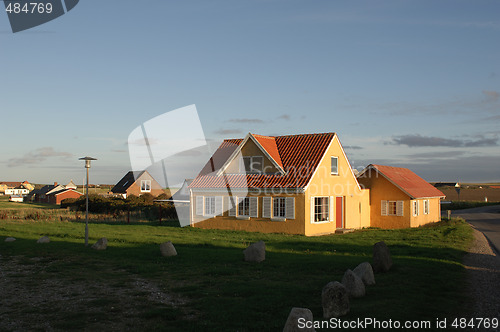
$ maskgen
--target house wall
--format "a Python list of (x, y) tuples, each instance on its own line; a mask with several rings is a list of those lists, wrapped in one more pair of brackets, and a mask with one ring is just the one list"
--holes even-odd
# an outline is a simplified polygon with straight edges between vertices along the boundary
[[(191, 203), (192, 213), (192, 226), (197, 228), (212, 229), (241, 230), (253, 232), (272, 233), (305, 234), (304, 225), (304, 194), (266, 194), (248, 193), (246, 197), (258, 197), (258, 218), (251, 217), (247, 220), (243, 220), (233, 216), (229, 216), (229, 212), (227, 209), (225, 196), (223, 199), (223, 209), (224, 211), (222, 216), (218, 216), (211, 218), (205, 219), (206, 217), (196, 215), (196, 198), (193, 198)], [(262, 218), (262, 211), (263, 197), (295, 197), (295, 218), (282, 221), (274, 221), (269, 218)], [(193, 196), (221, 196), (221, 194), (204, 192), (197, 191)]]
[(240, 173), (239, 167), (240, 161), (241, 156), (263, 156), (264, 164), (264, 169), (266, 173), (275, 173), (279, 171), (272, 163), (264, 154), (260, 148), (256, 145), (252, 139), (249, 139), (241, 149), (241, 155), (234, 159), (228, 166), (224, 172), (230, 174), (235, 174)]
[[(337, 228), (335, 216), (336, 214), (335, 198), (340, 196), (344, 198), (344, 215), (343, 228), (352, 229), (357, 229), (370, 226), (369, 190), (365, 189), (360, 189), (357, 181), (351, 170), (351, 166), (345, 156), (337, 136), (336, 135), (320, 163), (306, 190), (305, 197), (305, 210), (303, 213), (305, 217), (305, 235), (317, 235), (331, 233), (335, 232)], [(314, 222), (312, 210), (313, 198), (318, 196), (331, 197), (330, 202), (330, 216), (330, 221), (326, 222)], [(331, 157), (338, 157), (338, 175), (331, 175)]]
[(78, 198), (82, 196), (82, 194), (77, 192), (73, 191), (70, 190), (59, 194), (57, 195), (49, 195), (48, 198), (48, 202), (51, 204), (55, 204), (60, 205), (62, 201), (63, 200), (69, 198)]
[[(413, 206), (411, 212), (411, 227), (416, 227), (433, 222), (437, 222), (441, 220), (441, 209), (440, 198), (436, 197), (432, 198), (426, 198), (418, 199), (419, 203), (419, 211), (418, 216), (413, 216)], [(424, 201), (429, 199), (429, 214), (424, 214)]]
[[(358, 178), (358, 182), (364, 187), (370, 189), (370, 211), (371, 227), (376, 227), (385, 229), (406, 228), (411, 227), (411, 210), (410, 199), (408, 195), (407, 195), (380, 174), (373, 171), (372, 172), (368, 172)], [(403, 216), (382, 216), (381, 212), (382, 200), (389, 201), (403, 201)]]
[[(148, 193), (156, 197), (157, 196), (164, 193), (163, 189), (157, 181), (150, 175), (146, 172), (139, 176), (136, 180), (126, 191), (126, 195), (128, 196), (132, 195), (139, 196)], [(150, 180), (151, 182), (151, 191), (149, 192), (142, 192), (141, 189), (141, 181), (143, 180)]]

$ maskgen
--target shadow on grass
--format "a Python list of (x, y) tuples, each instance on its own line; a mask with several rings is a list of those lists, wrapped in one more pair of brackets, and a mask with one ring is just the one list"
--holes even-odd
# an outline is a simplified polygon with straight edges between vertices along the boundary
[[(363, 261), (371, 261), (372, 245), (380, 240), (386, 240), (393, 255), (394, 266), (390, 272), (376, 275), (376, 285), (369, 287), (365, 298), (352, 300), (350, 314), (342, 319), (370, 317), (401, 320), (442, 318), (454, 311), (465, 300), (461, 293), (463, 282), (463, 268), (460, 263), (463, 252), (457, 249), (418, 245), (422, 239), (410, 240), (391, 238), (385, 231), (374, 234), (346, 234), (341, 236), (312, 238), (236, 232), (217, 232), (194, 230), (192, 239), (174, 242), (178, 255), (174, 257), (161, 257), (158, 243), (128, 243), (121, 238), (108, 235), (108, 249), (104, 251), (95, 251), (78, 243), (51, 235), (52, 242), (48, 244), (36, 244), (33, 239), (21, 238), (12, 243), (0, 242), (0, 249), (3, 256), (20, 255), (49, 258), (58, 262), (52, 264), (50, 271), (70, 280), (81, 275), (91, 275), (95, 278), (114, 280), (110, 270), (124, 270), (128, 273), (150, 279), (190, 299), (190, 306), (202, 314), (193, 322), (179, 320), (176, 326), (190, 325), (198, 329), (215, 330), (265, 331), (282, 329), (291, 307), (310, 307), (316, 320), (322, 318), (321, 289), (330, 281), (341, 281), (345, 269), (353, 269)], [(249, 243), (259, 239), (266, 241), (266, 260), (259, 264), (244, 262), (242, 250)], [(207, 241), (199, 241), (198, 234), (203, 234)], [(162, 234), (166, 242), (169, 234)], [(214, 240), (211, 236), (221, 237)]]

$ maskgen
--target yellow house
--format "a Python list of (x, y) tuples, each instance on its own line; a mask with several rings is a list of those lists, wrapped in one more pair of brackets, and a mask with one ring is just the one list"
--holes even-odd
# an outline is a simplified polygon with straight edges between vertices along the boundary
[(230, 139), (224, 141), (190, 185), (190, 222), (193, 227), (311, 235), (316, 235), (341, 232), (345, 229), (355, 229), (370, 226), (369, 190), (361, 188), (354, 174), (337, 135), (330, 133), (278, 136), (263, 136), (249, 133), (244, 139)]
[(410, 170), (405, 168), (377, 165), (371, 164), (363, 172), (358, 175), (358, 180), (361, 186), (370, 190), (371, 226), (383, 228), (387, 229), (415, 227), (441, 220), (440, 199), (446, 197), (443, 193)]

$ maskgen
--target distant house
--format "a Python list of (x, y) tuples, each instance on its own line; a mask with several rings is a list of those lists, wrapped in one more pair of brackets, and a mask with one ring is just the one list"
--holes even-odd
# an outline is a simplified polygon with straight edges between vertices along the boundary
[(139, 196), (144, 194), (149, 193), (154, 196), (162, 195), (164, 191), (160, 184), (146, 171), (142, 171), (136, 172), (130, 171), (111, 189), (111, 193), (122, 196), (124, 199), (131, 195)]
[(457, 182), (438, 182), (434, 184), (434, 187), (438, 188), (443, 187), (458, 187), (461, 185)]
[(34, 186), (29, 183), (28, 181), (23, 181), (25, 182), (0, 182), (0, 195), (26, 195), (35, 188), (34, 187)]
[(64, 189), (57, 191), (51, 191), (47, 196), (47, 203), (60, 205), (59, 204), (65, 199), (70, 198), (75, 198), (75, 199), (79, 198), (84, 195), (83, 194), (73, 189), (69, 188), (68, 189)]
[(64, 187), (67, 189), (75, 189), (75, 190), (77, 189), (77, 185), (72, 181), (74, 180), (70, 180), (70, 182)]
[(410, 170), (405, 168), (377, 165), (371, 164), (358, 177), (358, 181), (361, 185), (370, 190), (370, 212), (371, 226), (388, 229), (399, 228), (415, 227), (440, 220), (441, 213), (440, 208), (440, 200), (446, 196), (440, 191)]
[(56, 182), (52, 185), (47, 185), (37, 190), (32, 191), (25, 197), (25, 201), (31, 202), (44, 203), (55, 204), (60, 205), (63, 199), (70, 198), (78, 198), (84, 195), (71, 187), (72, 180), (69, 188)]

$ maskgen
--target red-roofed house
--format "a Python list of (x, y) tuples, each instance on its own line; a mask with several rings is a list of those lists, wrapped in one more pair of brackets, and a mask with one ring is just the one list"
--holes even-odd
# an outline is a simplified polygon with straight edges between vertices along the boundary
[(369, 191), (360, 187), (344, 152), (337, 135), (332, 133), (278, 136), (262, 136), (249, 133), (244, 139), (232, 139), (224, 141), (189, 187), (191, 194), (191, 223), (194, 227), (314, 235), (333, 233), (337, 230), (370, 227)]
[(440, 199), (446, 196), (439, 190), (407, 168), (403, 168), (370, 164), (358, 177), (358, 182), (364, 187), (370, 189), (371, 222), (371, 226), (389, 229), (396, 228), (400, 228), (415, 227), (440, 220), (441, 213), (440, 208)]

